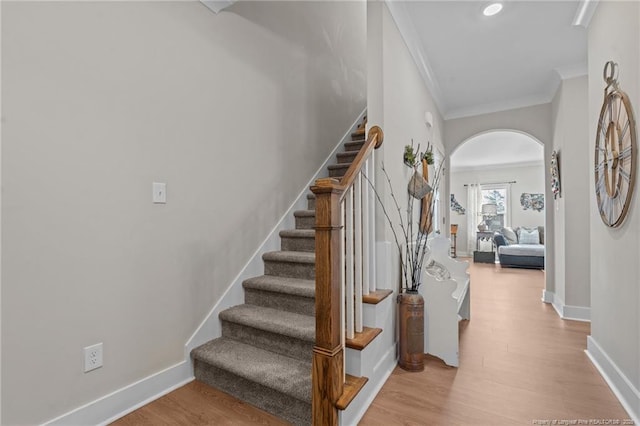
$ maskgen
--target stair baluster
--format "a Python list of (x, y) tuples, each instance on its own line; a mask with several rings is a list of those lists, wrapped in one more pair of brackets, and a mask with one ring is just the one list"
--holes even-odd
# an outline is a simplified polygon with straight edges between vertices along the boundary
[[(362, 176), (363, 169), (368, 179), (372, 179), (373, 169), (372, 154), (383, 142), (383, 131), (375, 125), (370, 131), (366, 141), (340, 181), (332, 178), (318, 179), (312, 189), (316, 197), (316, 343), (313, 350), (312, 373), (312, 418), (315, 425), (337, 425), (339, 420), (338, 409), (345, 386), (344, 348), (345, 325), (347, 338), (354, 331), (362, 331), (362, 294), (368, 294), (371, 287), (374, 251), (370, 245), (376, 241), (370, 232), (375, 223), (370, 213), (375, 204), (369, 200), (372, 194), (369, 183)], [(354, 302), (353, 309), (349, 306)]]

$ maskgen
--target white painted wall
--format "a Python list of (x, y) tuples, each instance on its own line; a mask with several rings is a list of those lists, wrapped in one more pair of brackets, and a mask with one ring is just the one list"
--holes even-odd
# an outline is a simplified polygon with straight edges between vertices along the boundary
[[(452, 154), (457, 147), (473, 136), (493, 130), (513, 130), (523, 132), (535, 138), (545, 146), (544, 155), (544, 164), (549, 164), (552, 150), (550, 148), (553, 136), (552, 123), (552, 104), (540, 105), (463, 118), (449, 120), (445, 121), (445, 141), (447, 153)], [(554, 262), (546, 262), (545, 268), (546, 291), (554, 291)], [(545, 209), (545, 235), (554, 235), (554, 227), (552, 210)], [(554, 258), (555, 254), (554, 241), (545, 241), (545, 258)], [(545, 185), (545, 199), (549, 200), (552, 196), (550, 185)], [(549, 168), (545, 166), (545, 182), (550, 182)], [(448, 198), (451, 191), (448, 186), (445, 192)], [(451, 222), (447, 221), (447, 228)]]
[(558, 304), (589, 310), (590, 304), (590, 280), (589, 271), (583, 266), (590, 263), (589, 245), (590, 241), (589, 217), (585, 214), (589, 209), (589, 192), (592, 185), (588, 173), (592, 160), (583, 143), (588, 137), (588, 103), (587, 76), (563, 80), (553, 101), (554, 138), (552, 150), (558, 150), (560, 157), (561, 197), (556, 199), (551, 198), (547, 204), (553, 210), (555, 226), (555, 295)]
[[(467, 188), (463, 185), (473, 183), (483, 183), (517, 181), (511, 187), (511, 192), (508, 207), (511, 212), (511, 227), (524, 227), (544, 226), (545, 211), (523, 210), (520, 201), (520, 194), (525, 193), (544, 193), (545, 189), (544, 172), (544, 167), (541, 160), (539, 165), (511, 167), (489, 168), (480, 168), (473, 170), (452, 170), (450, 174), (450, 187), (451, 193), (455, 194), (457, 201), (466, 209), (468, 208), (467, 201)], [(473, 255), (468, 250), (466, 243), (468, 233), (467, 228), (468, 212), (462, 215), (450, 210), (449, 212), (451, 223), (458, 223), (457, 246), (458, 256)], [(482, 220), (478, 217), (475, 221), (476, 225)], [(455, 163), (455, 154), (451, 161)], [(472, 231), (478, 231), (475, 226)], [(530, 143), (537, 143), (533, 139)], [(547, 200), (545, 200), (545, 208)]]
[[(212, 14), (200, 2), (2, 2), (2, 40), (2, 424), (38, 424), (184, 360), (183, 345), (365, 105), (365, 4), (356, 2), (240, 2), (218, 15)], [(82, 347), (104, 341), (104, 367), (88, 374), (82, 373)], [(167, 182), (168, 204), (151, 204), (151, 182)]]
[[(612, 229), (603, 225), (598, 212), (593, 185), (589, 187), (591, 241), (590, 247), (591, 261), (590, 267), (591, 281), (591, 314), (592, 320), (589, 350), (613, 384), (617, 386), (618, 396), (622, 395), (628, 411), (634, 416), (636, 421), (640, 421), (640, 211), (638, 204), (638, 189), (637, 185), (627, 219), (620, 228)], [(604, 64), (611, 59), (619, 64), (619, 80), (621, 88), (627, 92), (635, 109), (636, 121), (640, 105), (640, 7), (640, 2), (600, 2), (588, 30), (588, 58), (589, 152), (593, 153), (599, 113), (603, 99), (604, 82), (602, 76)], [(589, 167), (589, 180), (593, 183), (594, 176), (593, 167)], [(593, 161), (592, 153), (589, 162)]]

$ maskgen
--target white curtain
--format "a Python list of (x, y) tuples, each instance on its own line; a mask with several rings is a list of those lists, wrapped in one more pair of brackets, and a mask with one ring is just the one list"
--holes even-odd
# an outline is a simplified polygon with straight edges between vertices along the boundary
[(467, 249), (470, 256), (476, 249), (477, 240), (476, 237), (477, 226), (480, 220), (479, 217), (479, 210), (478, 210), (481, 199), (480, 188), (480, 184), (469, 184), (467, 187)]
[(511, 183), (506, 183), (505, 186), (506, 193), (505, 202), (506, 209), (505, 222), (505, 227), (511, 227), (512, 210), (511, 195)]

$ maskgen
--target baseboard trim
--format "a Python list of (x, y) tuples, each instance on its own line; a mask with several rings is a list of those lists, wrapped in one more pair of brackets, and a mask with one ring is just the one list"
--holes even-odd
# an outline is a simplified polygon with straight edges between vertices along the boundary
[(374, 368), (374, 372), (375, 377), (370, 377), (369, 381), (365, 387), (352, 403), (351, 407), (358, 407), (358, 411), (352, 416), (348, 410), (340, 413), (341, 424), (348, 426), (354, 426), (358, 424), (387, 380), (394, 370), (397, 364), (397, 345), (393, 344), (386, 352)]
[(636, 425), (640, 425), (640, 390), (636, 389), (631, 382), (618, 367), (592, 336), (587, 336), (587, 349), (584, 351), (599, 372), (629, 415)]
[(313, 176), (303, 188), (296, 199), (291, 205), (239, 273), (231, 283), (218, 301), (212, 308), (185, 345), (185, 359), (191, 364), (189, 355), (191, 350), (205, 343), (222, 335), (221, 326), (218, 316), (220, 312), (235, 305), (242, 304), (244, 300), (244, 295), (241, 282), (252, 277), (262, 275), (264, 266), (262, 260), (262, 255), (266, 252), (280, 249), (279, 231), (284, 229), (293, 228), (295, 225), (293, 213), (296, 210), (306, 209), (306, 195), (310, 188), (334, 159), (337, 152), (342, 148), (344, 143), (350, 140), (351, 133), (355, 131), (366, 114), (366, 108), (358, 117)]
[(591, 322), (590, 315), (590, 308), (586, 307), (570, 305), (563, 305), (563, 319), (587, 322)]
[(106, 395), (44, 423), (44, 425), (106, 425), (157, 399), (178, 388), (194, 380), (193, 370), (187, 362), (183, 361)]
[(221, 336), (221, 325), (218, 317), (219, 311), (244, 302), (242, 283), (245, 279), (263, 274), (262, 254), (267, 251), (280, 249), (279, 231), (295, 225), (293, 211), (306, 209), (306, 195), (310, 187), (332, 161), (345, 142), (349, 141), (351, 133), (355, 131), (367, 112), (365, 108), (324, 162), (318, 169), (289, 208), (225, 291), (185, 344), (185, 360), (106, 395), (44, 423), (44, 425), (68, 425), (79, 424), (106, 425), (188, 383), (194, 380), (193, 365), (190, 355), (192, 349), (211, 340)]
[(549, 303), (553, 306), (560, 318), (567, 320), (590, 322), (590, 307), (586, 307), (570, 305), (565, 305), (563, 300), (561, 299), (554, 293), (545, 289), (542, 294), (542, 301), (545, 303)]
[(547, 289), (543, 289), (542, 294), (542, 298), (541, 300), (545, 303), (553, 303), (554, 295), (554, 293), (546, 290)]

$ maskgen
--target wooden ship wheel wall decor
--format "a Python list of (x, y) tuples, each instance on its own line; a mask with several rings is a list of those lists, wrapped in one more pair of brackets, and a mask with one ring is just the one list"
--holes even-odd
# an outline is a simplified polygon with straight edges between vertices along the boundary
[(631, 103), (626, 93), (619, 88), (617, 79), (618, 73), (617, 63), (610, 61), (605, 64), (603, 75), (606, 85), (604, 92), (604, 99), (598, 122), (595, 147), (595, 188), (597, 203), (601, 218), (608, 227), (617, 227), (621, 226), (629, 210), (635, 184), (637, 148), (635, 119)]

